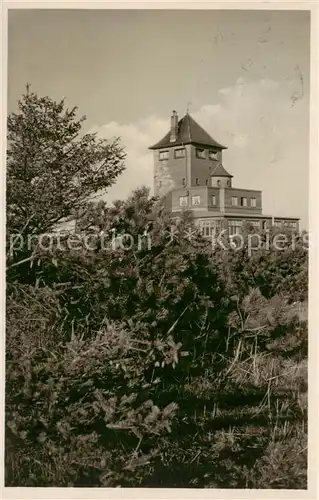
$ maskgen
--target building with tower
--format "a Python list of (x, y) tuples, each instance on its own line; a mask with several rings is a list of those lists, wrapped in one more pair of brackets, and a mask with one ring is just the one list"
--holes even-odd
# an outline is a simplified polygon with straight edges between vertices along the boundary
[(154, 153), (154, 194), (164, 199), (165, 207), (178, 217), (183, 209), (191, 210), (196, 222), (200, 227), (203, 235), (209, 237), (213, 231), (228, 228), (230, 234), (238, 234), (244, 221), (260, 229), (265, 229), (273, 225), (280, 228), (288, 228), (299, 231), (299, 219), (292, 217), (278, 217), (263, 215), (262, 210), (262, 192), (258, 190), (235, 188), (232, 176), (223, 166), (223, 152), (226, 148), (211, 137), (187, 112), (183, 118), (179, 120), (176, 111), (172, 112), (170, 129), (162, 139), (150, 148)]

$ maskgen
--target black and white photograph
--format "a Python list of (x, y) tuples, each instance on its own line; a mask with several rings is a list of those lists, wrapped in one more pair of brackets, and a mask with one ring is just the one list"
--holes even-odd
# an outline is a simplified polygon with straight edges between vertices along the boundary
[(7, 9), (5, 147), (5, 300), (4, 489), (39, 488), (144, 488), (149, 498), (158, 489), (223, 490), (299, 490), (305, 494), (309, 487), (308, 316), (314, 288), (309, 289), (309, 256), (312, 236), (309, 203), (311, 196), (311, 27), (313, 12), (307, 7), (254, 9), (226, 8), (147, 8), (91, 8), (75, 4), (75, 8), (35, 6)]

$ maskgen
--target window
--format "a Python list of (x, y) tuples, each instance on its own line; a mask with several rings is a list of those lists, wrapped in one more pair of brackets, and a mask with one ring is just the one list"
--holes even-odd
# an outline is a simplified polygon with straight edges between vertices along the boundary
[(197, 177), (195, 180), (196, 185), (198, 186), (199, 184), (199, 180)]
[(159, 160), (167, 160), (169, 157), (169, 151), (160, 151), (159, 154)]
[(229, 179), (227, 182), (227, 186), (230, 187), (231, 187), (231, 182)]
[(179, 200), (180, 202), (180, 206), (188, 206), (188, 197), (186, 196), (180, 196)]
[(175, 158), (181, 158), (185, 157), (185, 148), (178, 148), (180, 149), (175, 149), (174, 154), (175, 154)]
[(201, 232), (203, 236), (210, 236), (211, 232), (211, 226), (210, 221), (202, 221), (200, 222)]
[(209, 180), (207, 178), (206, 181), (206, 187), (208, 184)]
[(186, 180), (184, 177), (182, 180), (182, 185), (185, 186), (186, 186)]
[(218, 152), (216, 151), (209, 151), (209, 159), (212, 160), (218, 160)]
[(229, 230), (229, 234), (232, 235), (239, 234), (241, 230), (242, 222), (243, 221), (237, 220), (229, 220), (228, 225)]
[(200, 196), (196, 195), (197, 196), (192, 196), (192, 205), (200, 205)]
[(206, 155), (205, 154), (205, 150), (203, 149), (198, 149), (197, 147), (196, 152), (196, 157), (199, 158), (205, 159)]
[(203, 237), (208, 237), (215, 233), (220, 231), (221, 229), (221, 224), (219, 220), (200, 220), (199, 223), (200, 231)]
[(281, 221), (274, 221), (274, 226), (278, 228), (281, 228), (282, 224)]
[(238, 206), (238, 198), (236, 197), (232, 197), (232, 205), (234, 206)]
[(241, 197), (241, 206), (246, 207), (247, 205), (247, 198), (245, 197)]
[(221, 186), (221, 181), (219, 180), (217, 180), (217, 186)]
[(248, 221), (251, 226), (258, 228), (260, 228), (260, 221), (258, 220), (250, 220)]
[(251, 198), (250, 201), (250, 206), (252, 207), (256, 207), (256, 198)]
[(212, 195), (212, 205), (216, 205), (216, 195)]

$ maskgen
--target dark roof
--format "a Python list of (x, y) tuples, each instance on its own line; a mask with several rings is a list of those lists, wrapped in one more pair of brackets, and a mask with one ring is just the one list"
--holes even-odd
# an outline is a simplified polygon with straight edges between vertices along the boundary
[(218, 163), (211, 172), (210, 176), (227, 177), (233, 177), (232, 175), (227, 172), (221, 163)]
[(158, 142), (154, 145), (148, 148), (154, 150), (169, 147), (188, 144), (192, 143), (201, 145), (214, 147), (218, 149), (227, 149), (226, 147), (218, 143), (187, 113), (183, 118), (179, 120), (178, 125), (178, 133), (177, 140), (173, 142), (170, 141), (170, 131)]

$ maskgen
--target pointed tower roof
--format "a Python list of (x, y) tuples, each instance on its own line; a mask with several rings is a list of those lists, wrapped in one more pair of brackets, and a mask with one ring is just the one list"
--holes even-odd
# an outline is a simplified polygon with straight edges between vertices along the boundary
[(226, 147), (220, 144), (213, 139), (187, 112), (184, 117), (178, 121), (178, 132), (176, 140), (177, 141), (171, 142), (170, 137), (170, 131), (158, 142), (154, 145), (149, 148), (149, 149), (153, 150), (180, 145), (191, 144), (191, 143), (200, 145), (213, 147), (219, 149), (227, 149)]
[(233, 177), (232, 175), (227, 172), (221, 163), (218, 163), (211, 172), (210, 176), (225, 177), (229, 177), (229, 178)]

